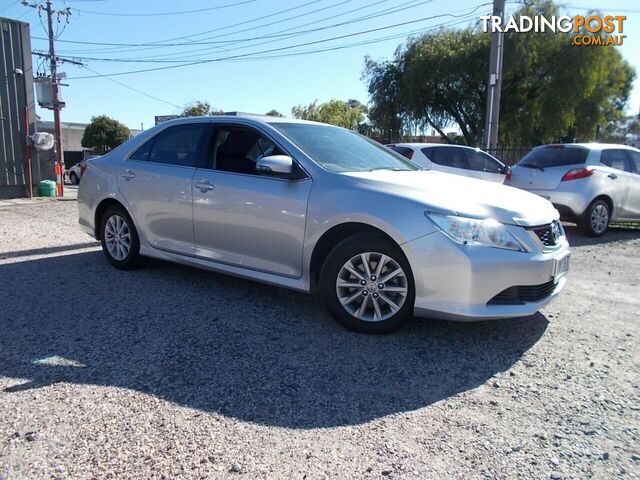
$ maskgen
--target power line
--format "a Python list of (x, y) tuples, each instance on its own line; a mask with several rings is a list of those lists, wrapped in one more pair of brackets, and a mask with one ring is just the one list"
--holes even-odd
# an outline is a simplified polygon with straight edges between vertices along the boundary
[[(324, 22), (335, 18), (335, 15), (288, 28), (289, 29), (279, 30), (280, 34), (265, 35), (261, 37), (250, 39), (231, 41), (234, 43), (246, 43), (257, 40), (260, 42), (247, 45), (240, 45), (234, 48), (229, 48), (221, 49), (221, 45), (211, 48), (205, 48), (188, 51), (158, 55), (153, 58), (183, 57), (188, 54), (193, 54), (203, 52), (212, 52), (221, 53), (240, 50), (255, 46), (259, 44), (260, 46), (290, 39), (322, 30), (357, 23), (374, 18), (385, 16), (432, 2), (433, 0), (411, 0), (398, 5), (338, 23), (319, 28), (306, 30), (290, 31), (300, 28)], [(340, 15), (346, 15), (363, 9), (372, 7), (386, 1), (387, 0), (380, 0), (365, 6), (350, 10)]]
[[(162, 47), (171, 45), (167, 43), (176, 40), (182, 40), (199, 36), (214, 32), (223, 30), (250, 23), (256, 21), (272, 17), (284, 13), (299, 9), (319, 2), (323, 0), (312, 0), (296, 7), (284, 9), (274, 13), (258, 17), (234, 24), (184, 36), (174, 37), (154, 42), (140, 43), (124, 43), (102, 42), (91, 42), (83, 40), (60, 40), (60, 42), (87, 45), (118, 46), (157, 46)], [(42, 40), (47, 40), (40, 37), (33, 37), (31, 38)]]
[(72, 10), (82, 13), (107, 16), (132, 17), (141, 17), (164, 16), (170, 16), (186, 14), (199, 13), (203, 12), (224, 9), (255, 2), (258, 0), (244, 0), (242, 1), (208, 8), (192, 10), (156, 13), (115, 13), (94, 11), (74, 8)]
[[(482, 7), (492, 4), (490, 2), (479, 5), (472, 10), (463, 15), (447, 14), (440, 14), (398, 23), (390, 25), (333, 37), (304, 43), (291, 46), (287, 46), (255, 52), (211, 59), (207, 59), (191, 62), (152, 68), (123, 72), (117, 72), (104, 75), (106, 76), (117, 76), (156, 71), (179, 68), (241, 58), (267, 53), (271, 53), (299, 47), (317, 44), (339, 39), (348, 38), (359, 35), (365, 34), (420, 22), (437, 18), (449, 17), (460, 18), (472, 14)], [(86, 60), (109, 61), (120, 62), (124, 60), (112, 59), (104, 59), (85, 57), (77, 57)], [(74, 79), (95, 78), (90, 76), (84, 76), (69, 78)], [(134, 62), (143, 63), (137, 60)]]
[(145, 92), (141, 90), (137, 89), (117, 80), (110, 77), (102, 74), (91, 68), (83, 64), (82, 67), (92, 72), (99, 77), (110, 81), (139, 94), (163, 103), (180, 109), (182, 107)]

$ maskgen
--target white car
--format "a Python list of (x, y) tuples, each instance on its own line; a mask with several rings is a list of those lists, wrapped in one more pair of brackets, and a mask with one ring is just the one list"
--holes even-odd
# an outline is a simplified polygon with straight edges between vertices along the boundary
[(599, 236), (605, 233), (610, 222), (636, 222), (640, 220), (640, 150), (626, 145), (588, 143), (584, 144), (558, 144), (537, 146), (514, 166), (511, 180), (506, 183), (511, 186), (532, 192), (552, 202), (559, 212), (563, 220), (576, 222), (590, 236)]
[(82, 175), (82, 171), (81, 162), (76, 164), (65, 170), (65, 175), (68, 182), (74, 185), (79, 184), (80, 179)]
[(504, 183), (506, 179), (510, 178), (510, 167), (506, 165), (494, 157), (479, 149), (460, 145), (425, 143), (395, 143), (386, 146), (404, 156), (422, 168), (450, 173), (500, 183)]

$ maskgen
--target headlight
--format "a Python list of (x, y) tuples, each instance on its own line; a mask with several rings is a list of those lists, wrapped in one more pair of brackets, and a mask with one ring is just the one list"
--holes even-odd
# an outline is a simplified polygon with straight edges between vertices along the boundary
[(525, 251), (524, 247), (518, 241), (507, 229), (504, 225), (492, 219), (475, 219), (450, 215), (443, 215), (425, 211), (425, 215), (445, 234), (453, 240), (461, 244), (475, 246), (484, 246), (519, 251)]

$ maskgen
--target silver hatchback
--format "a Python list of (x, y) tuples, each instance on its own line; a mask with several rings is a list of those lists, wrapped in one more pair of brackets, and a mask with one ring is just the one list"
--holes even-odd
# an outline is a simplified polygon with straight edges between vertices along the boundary
[(531, 315), (563, 289), (569, 264), (569, 248), (555, 208), (542, 197), (505, 186), (435, 171), (423, 171), (398, 154), (354, 132), (323, 124), (267, 117), (218, 116), (175, 120), (156, 126), (89, 163), (78, 191), (80, 227), (101, 241), (106, 258), (115, 267), (128, 270), (139, 265), (141, 256), (158, 258), (303, 291), (319, 291), (330, 313), (345, 327), (365, 333), (387, 332), (400, 327), (414, 315), (463, 320), (488, 319)]
[(512, 168), (512, 175), (507, 184), (539, 195), (551, 201), (559, 211), (563, 220), (576, 222), (588, 235), (597, 236), (604, 234), (612, 221), (621, 222), (636, 221), (640, 220), (640, 150), (624, 145), (594, 144), (567, 144), (545, 145), (536, 147)]

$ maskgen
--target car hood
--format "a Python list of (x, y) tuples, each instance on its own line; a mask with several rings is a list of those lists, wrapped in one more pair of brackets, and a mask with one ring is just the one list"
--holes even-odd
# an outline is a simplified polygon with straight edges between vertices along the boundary
[(400, 171), (379, 170), (370, 172), (350, 172), (343, 174), (351, 180), (391, 194), (405, 197), (424, 204), (426, 211), (430, 208), (441, 213), (453, 212), (461, 216), (467, 216), (475, 218), (493, 218), (501, 223), (528, 226), (535, 226), (547, 224), (559, 218), (559, 214), (550, 202), (543, 198), (528, 192), (500, 184), (431, 170), (427, 171)]

